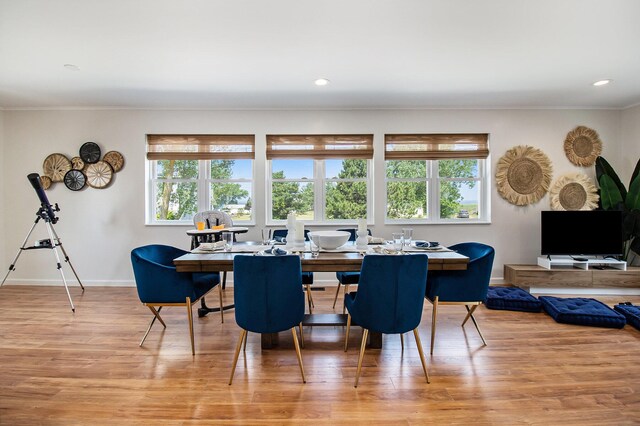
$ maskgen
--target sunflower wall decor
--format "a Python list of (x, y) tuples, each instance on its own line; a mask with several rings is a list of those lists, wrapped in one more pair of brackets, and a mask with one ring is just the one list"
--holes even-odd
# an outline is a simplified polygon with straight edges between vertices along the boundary
[(116, 151), (108, 151), (100, 161), (101, 149), (95, 142), (86, 142), (79, 148), (79, 155), (70, 159), (63, 154), (56, 153), (48, 156), (43, 163), (43, 173), (40, 177), (43, 189), (47, 190), (56, 182), (63, 182), (67, 188), (73, 191), (78, 191), (88, 186), (99, 189), (106, 188), (112, 181), (113, 175), (124, 167), (124, 158), (122, 154)]
[(513, 204), (522, 206), (534, 203), (540, 200), (547, 192), (551, 183), (552, 171), (551, 161), (541, 150), (527, 145), (520, 145), (510, 149), (499, 159), (496, 174), (496, 181), (498, 192), (504, 199)]
[(596, 208), (598, 203), (599, 197), (597, 190), (591, 178), (584, 174), (580, 173), (570, 173), (560, 177), (555, 181), (550, 189), (550, 205), (552, 210), (592, 210)]
[(567, 157), (572, 164), (579, 166), (592, 166), (595, 162), (597, 157), (600, 156), (602, 149), (602, 143), (597, 132), (585, 126), (578, 126), (567, 134), (564, 143), (564, 149)]

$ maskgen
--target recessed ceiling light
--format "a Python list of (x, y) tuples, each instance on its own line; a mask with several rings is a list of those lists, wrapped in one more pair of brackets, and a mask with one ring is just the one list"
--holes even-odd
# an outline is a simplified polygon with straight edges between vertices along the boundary
[(605, 80), (600, 80), (593, 83), (593, 86), (601, 86), (609, 84), (612, 80), (608, 79), (603, 79)]
[(314, 81), (315, 86), (316, 85), (319, 86), (325, 86), (329, 84), (331, 82), (327, 79), (325, 78), (320, 78)]
[(70, 71), (79, 71), (80, 69), (77, 65), (71, 64), (64, 64), (64, 68)]

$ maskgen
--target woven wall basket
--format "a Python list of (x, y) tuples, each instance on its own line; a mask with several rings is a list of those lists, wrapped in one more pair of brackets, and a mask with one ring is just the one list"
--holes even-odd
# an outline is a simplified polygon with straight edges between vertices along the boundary
[(590, 178), (584, 174), (580, 173), (572, 173), (561, 176), (555, 181), (550, 190), (550, 205), (552, 210), (592, 210), (596, 208), (599, 198), (597, 193), (597, 189)]
[(584, 126), (578, 126), (567, 134), (564, 144), (564, 149), (567, 157), (573, 165), (584, 166), (590, 166), (594, 164), (597, 157), (601, 154), (602, 148), (602, 143), (597, 132), (594, 130)]
[(552, 167), (549, 158), (539, 149), (524, 145), (511, 148), (498, 161), (496, 176), (496, 183), (499, 194), (510, 203), (521, 206), (538, 202), (546, 193), (550, 186), (552, 174)]

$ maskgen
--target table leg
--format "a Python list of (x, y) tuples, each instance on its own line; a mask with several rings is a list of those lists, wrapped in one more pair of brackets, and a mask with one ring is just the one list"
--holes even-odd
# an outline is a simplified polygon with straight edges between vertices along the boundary
[(271, 349), (276, 346), (278, 345), (279, 337), (278, 333), (264, 333), (262, 334), (261, 335), (261, 348), (264, 349)]
[(382, 333), (373, 332), (369, 332), (369, 346), (367, 346), (371, 349), (381, 349), (382, 347)]

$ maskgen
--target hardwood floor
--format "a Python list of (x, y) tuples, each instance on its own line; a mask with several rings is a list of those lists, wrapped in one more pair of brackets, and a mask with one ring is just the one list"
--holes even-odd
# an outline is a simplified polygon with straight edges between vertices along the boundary
[[(398, 336), (385, 336), (383, 350), (367, 350), (358, 389), (353, 388), (361, 331), (352, 329), (349, 352), (343, 353), (343, 327), (305, 328), (305, 348), (302, 352), (307, 382), (302, 384), (290, 333), (281, 333), (278, 349), (260, 351), (260, 336), (250, 333), (245, 357), (241, 354), (232, 387), (227, 384), (234, 350), (239, 331), (229, 310), (222, 325), (218, 314), (194, 319), (196, 357), (191, 356), (185, 308), (167, 308), (161, 312), (168, 328), (155, 324), (143, 347), (138, 346), (152, 314), (138, 302), (135, 288), (112, 288), (88, 287), (84, 294), (72, 287), (76, 313), (72, 314), (62, 287), (7, 286), (0, 288), (0, 425), (65, 424), (284, 424), (426, 424), (639, 424), (640, 416), (640, 332), (629, 326), (619, 330), (556, 324), (548, 315), (478, 309), (476, 314), (489, 346), (484, 347), (472, 324), (460, 327), (465, 312), (462, 307), (441, 306), (434, 355), (428, 356), (431, 305), (426, 302), (420, 330), (432, 384), (426, 384), (412, 334), (406, 334), (403, 353)], [(333, 287), (313, 292), (317, 312), (332, 312)], [(640, 304), (640, 296), (595, 297), (609, 304), (627, 300)], [(209, 296), (210, 305), (217, 305), (217, 293)], [(232, 299), (232, 290), (227, 288), (225, 298)]]

